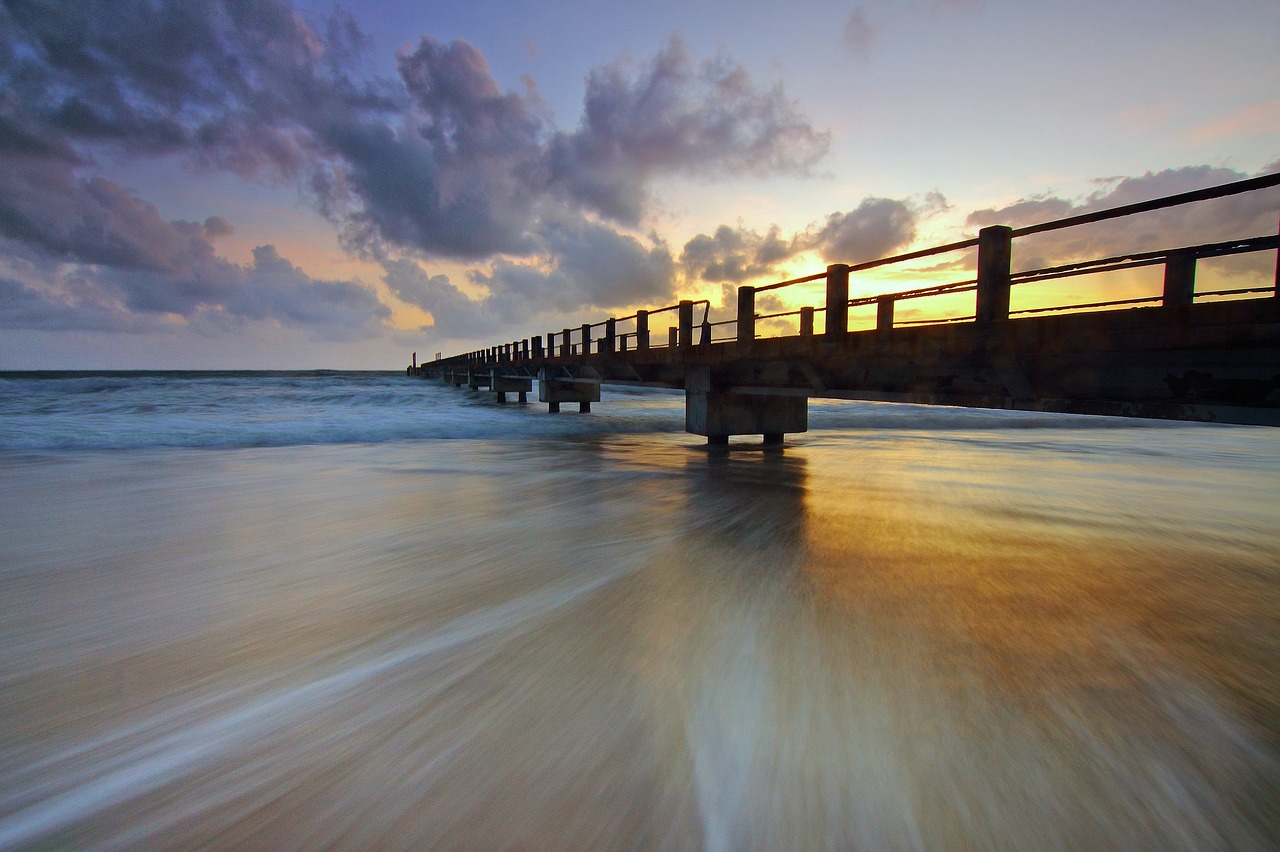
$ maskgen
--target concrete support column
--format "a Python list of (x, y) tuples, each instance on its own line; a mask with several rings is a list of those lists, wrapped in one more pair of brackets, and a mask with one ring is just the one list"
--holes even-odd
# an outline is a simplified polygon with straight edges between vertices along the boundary
[(814, 333), (814, 319), (815, 309), (810, 306), (801, 307), (800, 314), (800, 326), (799, 331), (801, 335), (811, 337)]
[(568, 378), (550, 376), (548, 368), (539, 372), (539, 400), (548, 404), (550, 413), (559, 413), (561, 403), (578, 402), (582, 412), (590, 412), (590, 403), (600, 400), (600, 383)]
[(638, 310), (636, 317), (636, 350), (643, 352), (649, 350), (649, 334), (648, 311), (642, 310)]
[(1010, 299), (1011, 230), (1008, 226), (996, 225), (981, 229), (979, 235), (977, 281), (976, 320), (979, 324), (1008, 320)]
[(737, 393), (727, 382), (713, 376), (710, 367), (704, 365), (690, 368), (686, 373), (686, 431), (706, 437), (710, 445), (726, 445), (730, 435), (747, 434), (761, 434), (766, 444), (781, 444), (784, 433), (807, 432), (807, 398), (802, 396)]
[(678, 320), (679, 338), (678, 345), (682, 348), (691, 346), (693, 342), (692, 336), (693, 316), (693, 302), (689, 300), (680, 300), (678, 307)]
[(1166, 259), (1163, 287), (1163, 306), (1167, 307), (1192, 305), (1194, 297), (1196, 258), (1193, 253), (1180, 251), (1169, 254)]
[(826, 290), (826, 319), (825, 336), (828, 341), (842, 339), (848, 333), (849, 265), (844, 264), (832, 264), (827, 267)]

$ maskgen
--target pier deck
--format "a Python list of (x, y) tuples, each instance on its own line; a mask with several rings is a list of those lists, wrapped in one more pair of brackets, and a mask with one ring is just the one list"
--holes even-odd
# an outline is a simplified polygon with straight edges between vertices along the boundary
[[(600, 398), (600, 386), (614, 384), (685, 389), (686, 429), (721, 444), (732, 434), (763, 434), (767, 442), (807, 429), (807, 397), (856, 399), (1270, 425), (1280, 425), (1280, 275), (1265, 286), (1204, 293), (1195, 291), (1196, 263), (1202, 259), (1277, 250), (1280, 238), (1273, 234), (1082, 261), (1054, 267), (1010, 272), (1013, 239), (1273, 187), (1280, 184), (1280, 174), (1270, 176), (1019, 229), (987, 227), (974, 239), (856, 265), (833, 264), (823, 273), (757, 288), (739, 287), (736, 318), (712, 323), (706, 302), (685, 301), (666, 307), (532, 338), (411, 366), (409, 373), (500, 393), (531, 390), (533, 379), (540, 381), (540, 400), (556, 411), (562, 402), (577, 402), (585, 411)], [(1164, 267), (1162, 292), (1148, 297), (1010, 311), (1010, 291), (1015, 285), (1157, 265)], [(876, 267), (976, 248), (976, 277), (967, 280), (860, 299), (849, 299), (849, 274)], [(895, 322), (895, 307), (907, 301), (973, 292), (973, 314), (924, 325)], [(825, 280), (826, 304), (762, 317), (754, 307), (759, 292)], [(795, 316), (799, 334), (759, 338), (758, 321)], [(673, 310), (678, 318), (664, 345), (654, 345), (648, 330), (652, 317)], [(876, 327), (850, 332), (849, 308), (875, 305)], [(815, 314), (823, 314), (823, 331), (815, 333)], [(715, 335), (731, 328), (733, 337), (716, 341)], [(702, 322), (695, 325), (695, 308), (704, 307)]]

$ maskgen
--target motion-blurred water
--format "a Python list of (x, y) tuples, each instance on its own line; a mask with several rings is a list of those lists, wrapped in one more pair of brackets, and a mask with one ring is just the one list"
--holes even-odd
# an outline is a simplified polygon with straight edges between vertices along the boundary
[(552, 415), (394, 373), (0, 375), (0, 847), (149, 848), (752, 848), (1259, 849), (1280, 846), (1280, 431), (853, 403), (812, 403), (811, 430), (775, 452), (747, 443), (717, 453), (682, 432), (682, 395), (607, 391), (592, 415)]

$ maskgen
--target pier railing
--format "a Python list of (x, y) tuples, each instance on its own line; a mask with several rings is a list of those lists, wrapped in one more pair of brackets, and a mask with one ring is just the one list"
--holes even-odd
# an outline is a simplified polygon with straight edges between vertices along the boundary
[[(1280, 234), (1266, 234), (1216, 242), (1117, 255), (1013, 272), (1011, 266), (1015, 239), (1266, 189), (1280, 185), (1280, 173), (1016, 228), (997, 224), (980, 229), (977, 237), (855, 264), (830, 264), (825, 271), (761, 286), (738, 287), (735, 317), (711, 322), (709, 300), (683, 300), (671, 305), (540, 335), (480, 349), (436, 362), (443, 364), (494, 365), (538, 362), (587, 355), (684, 348), (727, 342), (749, 345), (758, 339), (758, 323), (794, 318), (799, 336), (815, 336), (815, 316), (824, 314), (822, 336), (834, 340), (849, 332), (850, 308), (876, 306), (874, 331), (886, 335), (896, 327), (962, 322), (995, 323), (1030, 314), (1065, 313), (1148, 305), (1175, 308), (1193, 304), (1197, 298), (1260, 295), (1280, 296)], [(1153, 266), (1164, 266), (1162, 291), (1137, 297), (1010, 310), (1011, 287), (1087, 275), (1130, 270)], [(849, 298), (849, 281), (852, 274), (977, 248), (974, 277), (885, 294)], [(1275, 281), (1269, 286), (1195, 291), (1197, 261), (1263, 251), (1278, 251)], [(916, 320), (894, 318), (899, 303), (975, 292), (973, 314)], [(824, 280), (826, 290), (824, 304), (770, 313), (756, 312), (757, 294)], [(664, 341), (651, 336), (651, 321), (656, 315), (674, 311), (677, 319)]]

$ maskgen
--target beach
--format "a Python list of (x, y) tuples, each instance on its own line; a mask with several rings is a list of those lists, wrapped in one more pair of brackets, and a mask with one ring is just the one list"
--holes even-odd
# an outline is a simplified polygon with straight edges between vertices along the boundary
[(718, 451), (682, 431), (683, 395), (606, 390), (592, 414), (558, 414), (395, 374), (11, 375), (0, 381), (0, 832), (0, 848), (217, 848), (1134, 849), (1273, 848), (1280, 840), (1280, 687), (1280, 433), (1263, 428), (813, 401), (809, 429), (775, 451), (748, 440)]

